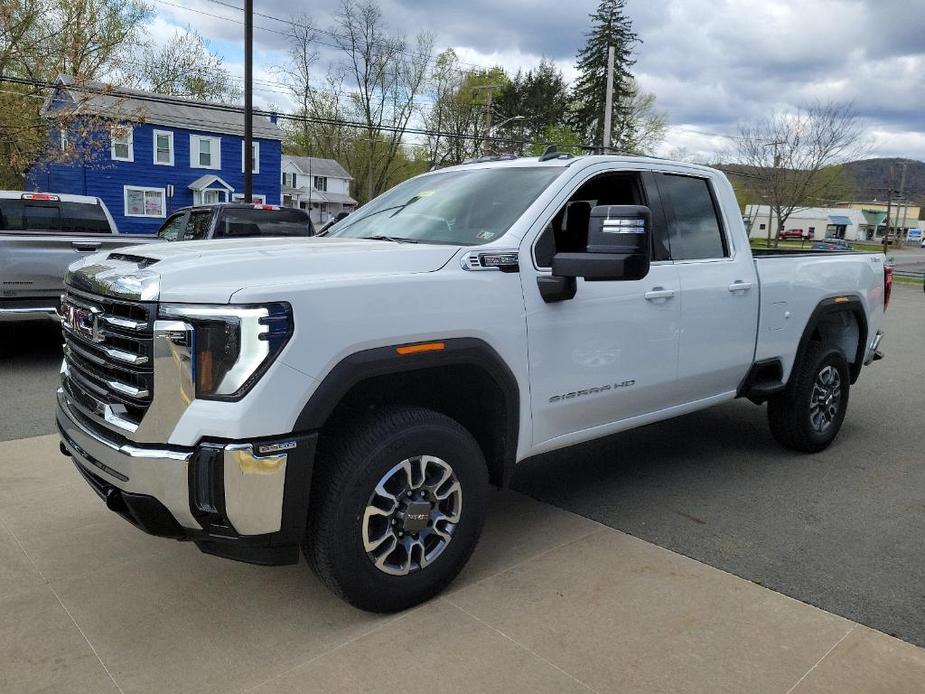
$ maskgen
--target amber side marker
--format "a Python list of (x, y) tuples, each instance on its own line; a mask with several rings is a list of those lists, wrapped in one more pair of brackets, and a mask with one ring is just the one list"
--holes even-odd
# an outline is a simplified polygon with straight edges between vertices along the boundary
[(399, 355), (406, 355), (434, 351), (441, 351), (445, 349), (445, 342), (431, 342), (397, 347), (396, 350)]

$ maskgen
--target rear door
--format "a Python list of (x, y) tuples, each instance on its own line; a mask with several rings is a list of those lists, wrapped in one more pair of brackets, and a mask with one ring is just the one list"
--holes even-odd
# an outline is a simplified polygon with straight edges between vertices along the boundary
[(677, 396), (680, 403), (689, 403), (734, 392), (753, 363), (757, 329), (759, 290), (755, 266), (750, 254), (744, 248), (736, 252), (730, 230), (734, 220), (725, 219), (712, 180), (705, 177), (663, 173), (655, 176), (668, 225), (671, 258), (678, 274), (681, 292)]
[(113, 233), (108, 217), (100, 204), (60, 201), (49, 196), (44, 199), (0, 199), (0, 246), (3, 272), (0, 278), (0, 298), (23, 298), (56, 297), (62, 292), (62, 281), (68, 265), (87, 254), (126, 244), (124, 239)]

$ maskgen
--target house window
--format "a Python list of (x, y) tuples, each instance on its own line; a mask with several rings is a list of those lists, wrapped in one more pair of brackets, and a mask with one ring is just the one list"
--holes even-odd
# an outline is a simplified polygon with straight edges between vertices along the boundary
[(115, 161), (134, 162), (133, 139), (133, 129), (129, 126), (119, 126), (112, 129), (111, 134), (111, 159)]
[(147, 217), (164, 218), (166, 214), (166, 196), (164, 188), (157, 188), (130, 186), (124, 186), (124, 196), (125, 216), (134, 217)]
[(287, 186), (289, 185), (289, 176), (288, 172), (283, 172), (282, 175), (282, 185)]
[(214, 137), (191, 135), (190, 140), (191, 168), (221, 169), (221, 165), (220, 138)]
[(297, 175), (294, 171), (291, 174), (291, 185), (293, 188), (297, 188)]
[[(257, 174), (259, 173), (259, 142), (252, 142), (253, 158), (252, 169), (252, 173)], [(244, 157), (245, 153), (244, 143), (242, 140), (241, 155), (241, 165), (242, 173), (244, 173), (245, 169)]]
[(60, 130), (60, 148), (62, 152), (67, 152), (68, 148), (68, 133), (66, 128), (63, 126)]
[(174, 166), (174, 146), (173, 133), (169, 131), (154, 130), (153, 132), (154, 154), (154, 165)]
[(314, 179), (314, 188), (319, 191), (327, 191), (327, 177), (315, 176)]
[(766, 228), (766, 224), (762, 223), (759, 226), (759, 230), (765, 230)]

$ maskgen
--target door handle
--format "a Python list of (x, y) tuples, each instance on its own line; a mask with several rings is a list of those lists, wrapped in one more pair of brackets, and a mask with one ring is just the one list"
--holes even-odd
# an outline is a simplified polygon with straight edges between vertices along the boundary
[(87, 252), (97, 251), (100, 247), (101, 243), (99, 242), (85, 242), (75, 241), (71, 243), (72, 248), (78, 251)]
[(741, 280), (737, 280), (728, 286), (728, 291), (733, 293), (738, 292), (745, 292), (751, 289), (753, 286), (751, 282), (746, 282)]
[(665, 289), (661, 287), (656, 287), (644, 294), (644, 298), (648, 301), (668, 300), (675, 296), (675, 291), (670, 289)]

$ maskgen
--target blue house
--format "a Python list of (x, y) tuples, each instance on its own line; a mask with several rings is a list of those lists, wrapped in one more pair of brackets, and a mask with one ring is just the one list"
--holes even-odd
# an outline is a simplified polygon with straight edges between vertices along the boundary
[[(32, 166), (27, 176), (28, 186), (36, 192), (63, 193), (97, 196), (105, 202), (122, 233), (154, 233), (169, 214), (184, 206), (243, 200), (244, 170), (243, 114), (217, 104), (184, 100), (143, 91), (108, 87), (97, 83), (76, 83), (72, 78), (60, 77), (55, 89), (45, 102), (42, 113), (49, 123), (50, 141), (49, 154)], [(285, 134), (275, 121), (256, 115), (253, 120), (254, 165), (252, 178), (254, 203), (281, 204), (281, 142)]]

